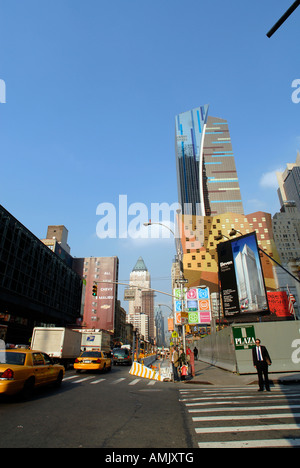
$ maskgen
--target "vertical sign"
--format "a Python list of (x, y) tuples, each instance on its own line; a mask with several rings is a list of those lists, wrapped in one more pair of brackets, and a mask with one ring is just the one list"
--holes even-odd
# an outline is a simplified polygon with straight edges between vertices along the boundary
[[(174, 301), (175, 320), (175, 324), (176, 326), (181, 325), (187, 322), (187, 320), (185, 316), (185, 303), (186, 302), (182, 301), (181, 294), (181, 289), (176, 287), (173, 291), (173, 296), (175, 296)], [(183, 294), (185, 293), (186, 289), (187, 288), (183, 288)]]
[(97, 328), (106, 330), (114, 332), (115, 301), (116, 303), (116, 286), (113, 282), (117, 281), (117, 264), (116, 257), (102, 257), (100, 261), (100, 266), (99, 279), (97, 279), (98, 285), (98, 297), (100, 304), (98, 305), (100, 314), (100, 319)]

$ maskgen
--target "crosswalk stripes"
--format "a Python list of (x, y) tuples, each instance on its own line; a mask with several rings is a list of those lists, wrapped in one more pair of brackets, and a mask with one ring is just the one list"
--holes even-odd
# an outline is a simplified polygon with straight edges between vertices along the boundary
[(123, 378), (114, 379), (108, 378), (110, 379), (104, 378), (96, 378), (95, 375), (90, 376), (80, 377), (77, 375), (70, 375), (65, 377), (63, 381), (65, 382), (69, 382), (74, 385), (82, 383), (86, 383), (92, 385), (97, 385), (102, 383), (106, 383), (110, 385), (117, 385), (124, 382), (124, 383), (129, 385), (134, 386), (143, 381), (147, 386), (151, 386), (155, 385), (158, 381), (152, 380), (148, 381), (147, 379), (138, 378), (133, 380), (130, 378), (127, 379), (123, 377)]
[(281, 389), (278, 385), (269, 393), (257, 393), (257, 388), (242, 387), (238, 388), (180, 389), (180, 402), (185, 405), (187, 411), (192, 420), (199, 448), (248, 448), (271, 447), (300, 447), (300, 389), (297, 387), (293, 389)]

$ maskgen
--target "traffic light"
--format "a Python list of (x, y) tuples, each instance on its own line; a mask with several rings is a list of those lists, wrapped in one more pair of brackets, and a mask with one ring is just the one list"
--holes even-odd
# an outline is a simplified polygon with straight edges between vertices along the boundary
[(93, 285), (92, 294), (93, 296), (97, 296), (97, 284), (95, 284)]

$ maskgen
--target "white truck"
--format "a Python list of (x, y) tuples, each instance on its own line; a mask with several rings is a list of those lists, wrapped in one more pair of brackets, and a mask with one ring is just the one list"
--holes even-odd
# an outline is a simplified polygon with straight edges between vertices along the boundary
[(54, 362), (59, 362), (67, 368), (71, 364), (73, 364), (75, 360), (81, 353), (81, 333), (67, 328), (52, 328), (36, 327), (33, 331), (31, 345), (31, 349), (44, 352), (52, 358)]
[(79, 335), (82, 335), (81, 346), (82, 351), (96, 350), (103, 351), (109, 353), (111, 350), (111, 334), (104, 330), (94, 331), (96, 330), (81, 330)]

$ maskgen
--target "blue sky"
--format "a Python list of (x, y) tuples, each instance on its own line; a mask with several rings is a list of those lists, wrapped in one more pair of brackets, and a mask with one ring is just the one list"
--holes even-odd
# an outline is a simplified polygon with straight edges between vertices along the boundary
[[(291, 4), (293, 0), (254, 0), (250, 2), (216, 0), (212, 2), (200, 0), (50, 0), (0, 0), (0, 78), (6, 82), (6, 104), (0, 104), (0, 203), (36, 235), (41, 238), (45, 237), (48, 224), (64, 224), (69, 231), (69, 242), (73, 256), (119, 256), (121, 281), (127, 279), (138, 257), (142, 256), (152, 276), (152, 287), (170, 292), (170, 271), (175, 252), (173, 239), (100, 239), (96, 236), (97, 206), (105, 202), (118, 206), (119, 195), (127, 195), (128, 205), (137, 202), (145, 204), (150, 211), (151, 203), (164, 202), (171, 204), (177, 201), (174, 136), (174, 115), (204, 104), (210, 104), (210, 115), (228, 119), (244, 206), (245, 214), (260, 210), (275, 213), (279, 208), (273, 174), (276, 169), (284, 168), (287, 162), (294, 162), (300, 146), (300, 105), (292, 102), (292, 81), (299, 78), (300, 8), (296, 11), (270, 40), (265, 34)], [(157, 296), (157, 302), (170, 304), (169, 297)]]

